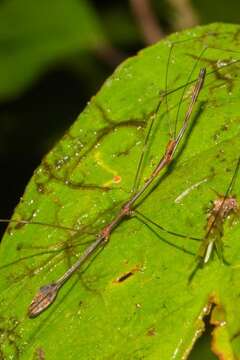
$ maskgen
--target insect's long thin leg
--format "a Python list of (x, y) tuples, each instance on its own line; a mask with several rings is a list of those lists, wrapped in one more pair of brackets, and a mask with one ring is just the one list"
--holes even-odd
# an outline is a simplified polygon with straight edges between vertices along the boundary
[(176, 136), (177, 129), (177, 125), (179, 118), (180, 110), (183, 99), (186, 92), (187, 87), (198, 64), (204, 54), (207, 49), (207, 47), (204, 47), (201, 52), (193, 66), (187, 78), (186, 84), (183, 89), (179, 100), (176, 117), (174, 128), (174, 136)]
[(148, 141), (154, 124), (156, 116), (158, 112), (161, 102), (159, 102), (155, 113), (151, 116), (150, 120), (150, 124), (146, 135), (145, 137), (143, 146), (139, 161), (137, 166), (137, 170), (135, 175), (134, 182), (132, 190), (132, 193), (135, 193), (137, 188), (139, 184), (139, 176), (141, 173), (144, 156), (146, 152)]
[(40, 225), (48, 227), (58, 228), (64, 230), (72, 231), (77, 233), (79, 230), (73, 228), (60, 225), (46, 223), (38, 221), (30, 221), (32, 222), (25, 220), (7, 219), (0, 219), (0, 223), (15, 223), (21, 225), (31, 224), (34, 225)]
[(226, 192), (225, 197), (226, 197), (231, 193), (236, 181), (240, 166), (240, 158), (239, 156), (237, 163), (234, 173), (228, 188)]
[[(132, 192), (134, 193), (135, 192), (138, 185), (138, 180), (142, 165), (144, 156), (145, 154), (147, 145), (149, 138), (151, 132), (162, 101), (159, 101), (157, 107), (154, 112), (154, 114), (151, 118), (151, 120), (149, 128), (145, 138), (142, 151), (137, 168), (137, 171), (135, 176), (133, 188)], [(166, 64), (165, 81), (165, 89), (164, 93), (166, 108), (167, 119), (169, 128), (170, 133), (172, 137), (173, 135), (171, 128), (171, 123), (169, 114), (168, 95), (167, 97), (168, 91), (168, 74), (170, 65), (170, 61), (172, 52), (174, 45), (175, 44), (171, 44)]]
[(151, 224), (162, 231), (163, 231), (171, 235), (178, 236), (176, 237), (184, 238), (196, 241), (200, 241), (203, 239), (199, 238), (198, 238), (175, 232), (167, 229), (161, 225), (155, 222), (148, 217), (144, 214), (139, 211), (140, 210), (135, 209), (134, 211), (133, 209), (133, 215), (134, 215), (138, 218), (142, 219)]
[[(165, 81), (165, 91), (162, 97), (166, 98), (165, 99), (167, 119), (169, 128), (169, 132), (171, 137), (175, 137), (177, 124), (180, 108), (186, 89), (194, 71), (195, 70), (200, 59), (206, 49), (204, 48), (200, 55), (198, 59), (195, 63), (187, 79), (187, 81), (183, 89), (178, 106), (177, 114), (173, 132), (171, 128), (171, 123), (169, 114), (168, 93), (168, 74), (169, 72), (171, 55), (175, 44), (173, 43), (170, 48), (166, 64)], [(147, 133), (145, 137), (143, 146), (139, 161), (137, 167), (137, 169), (132, 190), (132, 193), (135, 193), (138, 187), (139, 183), (139, 176), (141, 172), (144, 156), (146, 152), (147, 146), (152, 129), (157, 115), (161, 105), (162, 101), (160, 100), (153, 114), (150, 119), (150, 124)]]
[(169, 129), (169, 131), (171, 135), (173, 134), (171, 126), (171, 122), (169, 114), (169, 110), (168, 97), (167, 95), (168, 91), (168, 77), (170, 66), (170, 61), (174, 45), (176, 44), (172, 43), (174, 44), (171, 43), (170, 49), (168, 54), (168, 58), (166, 64), (165, 81), (165, 92), (166, 96), (165, 97), (165, 101), (167, 112), (166, 110), (168, 123)]
[(176, 136), (177, 126), (181, 105), (188, 86), (194, 72), (205, 51), (207, 50), (207, 45), (203, 48), (197, 60), (191, 70), (188, 76), (186, 83), (182, 89), (182, 92), (178, 104), (175, 124), (174, 125), (174, 131), (172, 131), (170, 118), (169, 114), (168, 93), (168, 74), (169, 72), (171, 55), (175, 44), (173, 43), (170, 48), (167, 61), (165, 76), (165, 91), (162, 97), (162, 101), (159, 101), (157, 106), (154, 112), (150, 119), (150, 124), (147, 133), (145, 137), (143, 146), (139, 161), (137, 167), (136, 175), (135, 175), (133, 188), (132, 189), (132, 193), (135, 193), (138, 187), (139, 183), (139, 178), (142, 168), (143, 160), (146, 152), (147, 146), (149, 139), (155, 120), (164, 97), (165, 99), (167, 119), (168, 120), (170, 136), (174, 138)]
[(175, 139), (170, 140), (166, 147), (164, 154), (148, 179), (139, 191), (130, 198), (123, 206), (120, 211), (115, 217), (111, 223), (104, 227), (102, 231), (97, 236), (95, 241), (88, 247), (85, 250), (79, 258), (58, 280), (51, 284), (42, 287), (34, 298), (29, 308), (29, 316), (32, 317), (36, 316), (48, 307), (55, 299), (60, 288), (72, 275), (76, 270), (80, 268), (99, 247), (107, 241), (114, 228), (127, 216), (131, 213), (133, 207), (137, 200), (141, 196), (157, 177), (160, 172), (172, 161), (174, 154), (185, 132), (195, 103), (203, 85), (206, 69), (201, 69), (199, 75), (198, 79), (194, 88), (189, 106), (184, 118), (183, 125)]
[[(186, 88), (184, 87), (189, 86), (193, 84), (197, 81), (197, 78), (194, 79), (189, 81), (189, 82), (184, 83), (186, 84), (181, 85), (176, 88), (168, 90), (165, 96), (168, 96), (176, 92), (177, 91), (181, 91), (179, 90)], [(233, 60), (228, 63), (221, 65), (221, 67), (219, 67), (217, 71), (220, 71), (233, 65), (238, 64), (240, 63), (240, 60)], [(208, 77), (212, 75), (212, 74), (216, 74), (216, 70), (211, 70), (206, 73), (206, 77)]]

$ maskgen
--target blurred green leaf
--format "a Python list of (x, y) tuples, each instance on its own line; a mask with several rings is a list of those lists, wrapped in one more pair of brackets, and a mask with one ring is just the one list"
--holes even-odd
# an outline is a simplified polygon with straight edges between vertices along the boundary
[(44, 71), (56, 62), (62, 61), (68, 57), (74, 55), (89, 52), (105, 44), (104, 36), (99, 20), (90, 3), (84, 0), (53, 0), (49, 1), (45, 0), (38, 1), (26, 0), (13, 0), (9, 1), (3, 1), (0, 6), (0, 98), (4, 100), (17, 95)]
[(106, 32), (110, 36), (112, 43), (118, 46), (130, 47), (131, 46), (136, 47), (136, 44), (142, 43), (143, 39), (142, 38), (141, 33), (137, 27), (137, 25), (133, 15), (123, 2), (119, 2), (117, 3), (113, 3), (103, 9), (104, 11), (101, 12), (101, 17), (103, 21)]
[[(77, 231), (38, 225), (10, 226), (1, 245), (0, 299), (1, 307), (1, 356), (6, 359), (14, 358), (29, 359), (35, 358), (68, 359), (146, 359), (186, 359), (194, 343), (204, 330), (203, 318), (213, 309), (210, 321), (215, 327), (211, 346), (220, 358), (240, 359), (239, 334), (240, 330), (239, 263), (240, 244), (239, 239), (239, 221), (224, 223), (224, 254), (230, 265), (225, 265), (215, 256), (203, 269), (199, 269), (190, 284), (189, 277), (194, 266), (199, 243), (168, 234), (140, 221), (135, 217), (122, 222), (112, 234), (109, 242), (97, 256), (71, 279), (61, 290), (54, 304), (36, 319), (27, 319), (27, 309), (38, 288), (57, 279), (76, 259), (107, 223), (111, 221), (131, 194), (131, 190), (149, 121), (159, 103), (159, 96), (162, 101), (148, 144), (141, 180), (142, 184), (159, 160), (169, 139), (169, 124), (174, 127), (180, 101), (181, 105), (177, 127), (179, 130), (192, 90), (192, 82), (186, 89), (183, 85), (197, 77), (200, 68), (207, 67), (206, 80), (194, 111), (188, 133), (180, 147), (173, 164), (138, 205), (139, 210), (154, 221), (172, 231), (200, 238), (204, 237), (209, 206), (219, 193), (224, 194), (232, 177), (239, 154), (239, 90), (239, 26), (215, 24), (174, 35), (123, 63), (108, 80), (63, 138), (48, 155), (34, 174), (14, 215), (15, 219), (44, 222), (73, 228)], [(240, 195), (240, 176), (233, 191), (238, 199)], [(168, 67), (167, 88), (171, 90), (166, 99), (166, 71)], [(181, 96), (183, 87), (186, 91), (181, 102)], [(170, 57), (170, 46), (174, 43)]]

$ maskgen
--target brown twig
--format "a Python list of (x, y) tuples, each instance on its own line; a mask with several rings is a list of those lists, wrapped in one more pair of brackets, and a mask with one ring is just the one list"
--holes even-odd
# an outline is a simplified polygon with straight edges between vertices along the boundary
[(109, 66), (113, 68), (114, 68), (118, 65), (125, 59), (126, 59), (127, 55), (125, 54), (120, 50), (114, 47), (109, 43), (105, 43), (105, 44), (94, 48), (94, 53), (96, 57), (105, 63)]
[[(185, 133), (195, 104), (202, 87), (206, 73), (206, 69), (202, 68), (200, 71), (199, 76), (192, 93), (190, 102), (184, 118), (183, 124), (177, 135), (175, 136), (166, 144), (166, 148), (164, 153), (148, 178), (145, 182), (120, 209), (111, 222), (100, 231), (93, 242), (87, 247), (77, 260), (63, 275), (54, 282), (40, 288), (29, 307), (28, 313), (29, 317), (34, 317), (38, 315), (54, 302), (58, 293), (61, 288), (80, 267), (102, 246), (107, 242), (112, 232), (122, 221), (126, 217), (130, 216), (136, 205), (137, 200), (142, 196), (162, 171), (164, 169), (172, 162), (177, 148)], [(159, 103), (156, 109), (158, 112)]]
[(143, 36), (146, 43), (147, 45), (152, 44), (158, 41), (164, 37), (165, 35), (159, 24), (157, 19), (152, 8), (150, 0), (129, 0), (132, 10)]
[(200, 23), (197, 14), (192, 5), (190, 0), (168, 0), (169, 3), (176, 13), (176, 17), (173, 25), (175, 30), (179, 30), (195, 26)]

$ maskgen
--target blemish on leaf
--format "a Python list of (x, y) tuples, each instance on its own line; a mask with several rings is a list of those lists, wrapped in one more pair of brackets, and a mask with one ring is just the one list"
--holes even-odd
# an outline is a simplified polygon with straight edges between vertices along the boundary
[(44, 350), (42, 349), (44, 348), (39, 348), (41, 347), (37, 348), (35, 353), (36, 357), (36, 360), (44, 360), (46, 359)]
[(185, 197), (192, 191), (197, 188), (201, 185), (207, 181), (208, 181), (208, 178), (206, 178), (192, 185), (185, 190), (179, 195), (177, 197), (174, 201), (176, 203), (180, 203), (184, 197)]
[(116, 176), (115, 175), (113, 179), (114, 183), (120, 183), (122, 179), (121, 176), (117, 175)]
[(42, 194), (45, 193), (45, 188), (43, 184), (39, 183), (36, 184), (36, 185), (38, 193)]
[(112, 169), (109, 165), (105, 163), (101, 157), (101, 153), (99, 151), (95, 153), (95, 159), (98, 165), (109, 173), (113, 175), (113, 178), (102, 185), (105, 187), (107, 187), (114, 183), (116, 184), (121, 182), (121, 176), (119, 176), (116, 170)]
[(141, 270), (140, 269), (139, 267), (136, 267), (131, 270), (121, 275), (115, 280), (112, 282), (117, 283), (121, 283), (125, 281), (132, 276), (137, 272)]
[(129, 272), (128, 272), (117, 278), (117, 279), (114, 281), (118, 283), (123, 282), (133, 275), (133, 272), (131, 271)]
[(17, 244), (16, 249), (16, 251), (21, 251), (23, 247), (23, 245), (24, 244), (21, 243)]
[(148, 336), (155, 336), (156, 334), (156, 329), (154, 327), (150, 327), (152, 328), (149, 328), (146, 334)]

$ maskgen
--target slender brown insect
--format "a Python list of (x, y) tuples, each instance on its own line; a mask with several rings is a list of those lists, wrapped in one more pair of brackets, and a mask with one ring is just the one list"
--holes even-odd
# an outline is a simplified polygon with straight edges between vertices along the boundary
[[(148, 190), (151, 185), (158, 177), (162, 170), (172, 162), (175, 153), (187, 129), (192, 112), (203, 84), (206, 72), (205, 68), (200, 71), (197, 81), (191, 94), (191, 100), (185, 115), (182, 127), (176, 136), (176, 122), (174, 134), (166, 146), (164, 154), (140, 190), (136, 191), (137, 175), (134, 187), (135, 191), (133, 195), (122, 207), (120, 211), (112, 221), (100, 231), (95, 240), (91, 245), (89, 245), (79, 258), (60, 278), (53, 283), (42, 287), (34, 298), (29, 308), (29, 316), (32, 317), (36, 316), (46, 309), (55, 299), (59, 290), (63, 285), (72, 275), (78, 269), (103, 245), (107, 242), (112, 232), (120, 223), (123, 219), (129, 216), (133, 213), (137, 214), (136, 206), (136, 202)], [(161, 229), (171, 234), (182, 237), (186, 237), (184, 235), (178, 234), (161, 227)], [(140, 171), (144, 150), (143, 151), (139, 162), (137, 174)], [(70, 228), (62, 226), (56, 226), (66, 230), (74, 230)], [(32, 224), (47, 225), (40, 222), (30, 222)], [(20, 224), (29, 223), (26, 221), (15, 221)], [(188, 237), (193, 240), (199, 240), (199, 239), (192, 237)], [(144, 146), (146, 145), (148, 137), (146, 137)], [(190, 75), (188, 83), (193, 83), (190, 80), (191, 76)], [(183, 96), (182, 96), (178, 106), (180, 106)], [(150, 124), (148, 135), (151, 130), (151, 126)], [(201, 55), (202, 55), (205, 50), (204, 48)], [(10, 222), (7, 219), (6, 222)]]
[(86, 249), (77, 261), (58, 279), (53, 283), (41, 287), (30, 305), (28, 313), (30, 317), (35, 317), (47, 308), (55, 299), (59, 290), (63, 285), (72, 275), (76, 270), (80, 268), (93, 253), (102, 245), (107, 242), (112, 232), (124, 218), (130, 215), (136, 202), (149, 187), (158, 176), (161, 171), (168, 165), (170, 164), (178, 146), (187, 128), (192, 111), (204, 82), (206, 71), (205, 67), (200, 70), (198, 79), (196, 83), (192, 94), (190, 103), (184, 118), (183, 124), (176, 138), (170, 140), (167, 145), (164, 154), (153, 171), (140, 190), (135, 193), (122, 207), (120, 211), (112, 221), (112, 222), (103, 228), (97, 236), (95, 241), (88, 247)]

